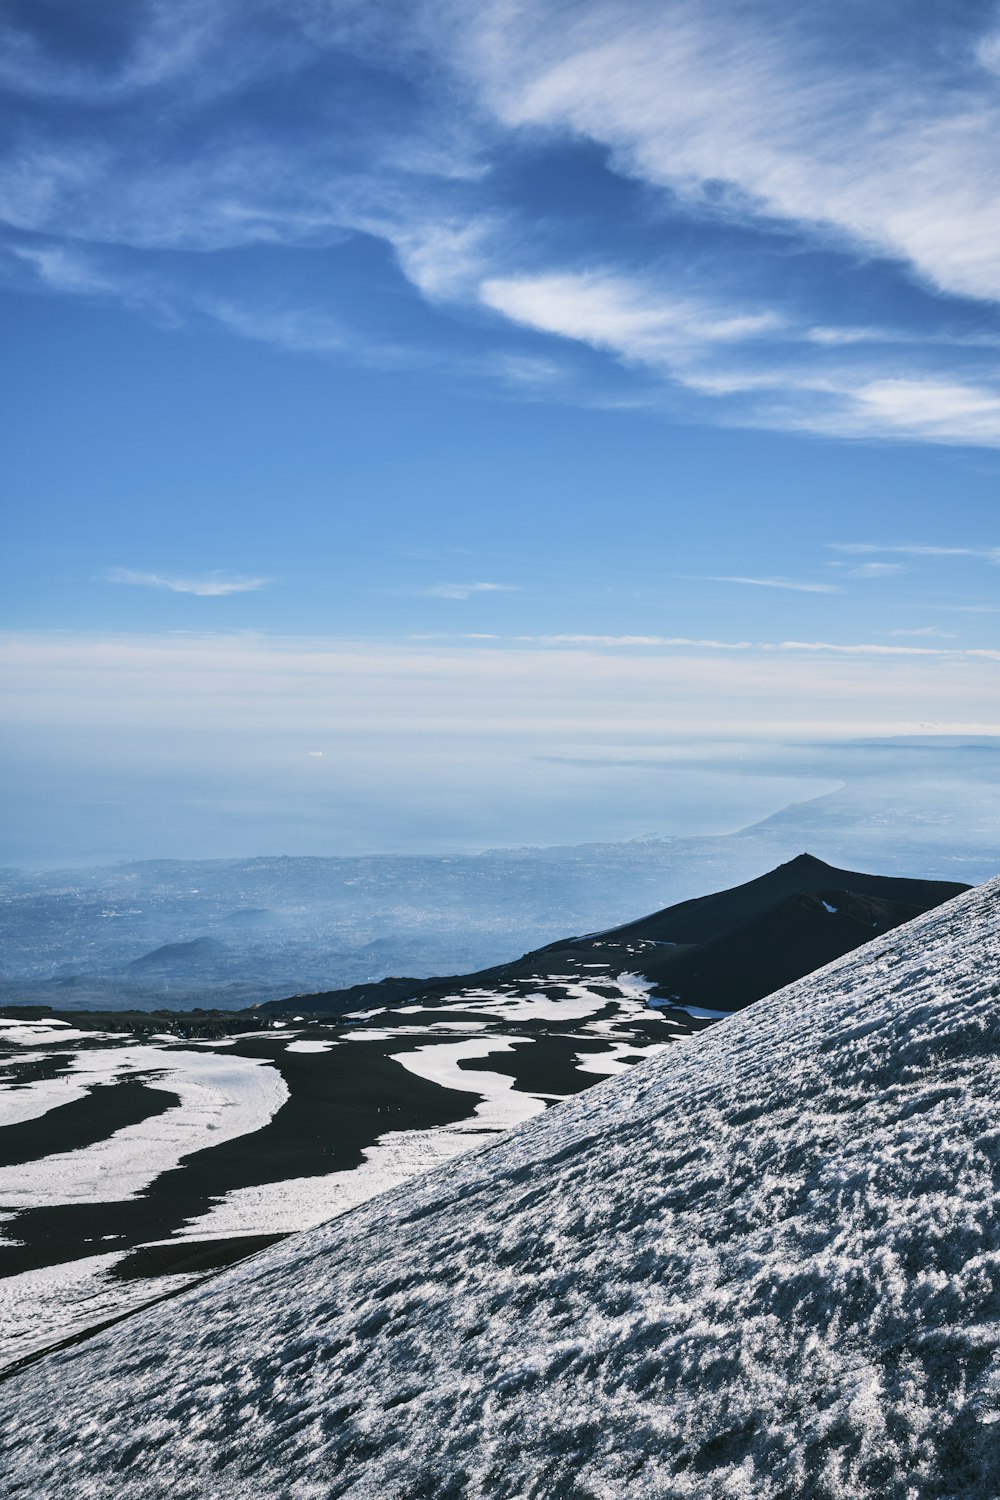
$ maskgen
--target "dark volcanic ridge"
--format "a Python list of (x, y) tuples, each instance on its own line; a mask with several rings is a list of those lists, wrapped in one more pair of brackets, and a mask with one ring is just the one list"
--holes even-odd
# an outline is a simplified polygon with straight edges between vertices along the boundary
[(510, 962), (468, 974), (429, 978), (391, 977), (375, 983), (269, 1002), (260, 1009), (270, 1014), (338, 1015), (365, 1006), (398, 1006), (413, 1001), (453, 1001), (467, 991), (530, 984), (547, 992), (568, 976), (598, 982), (602, 970), (611, 980), (628, 973), (649, 981), (651, 1000), (728, 1014), (819, 968), (877, 936), (911, 920), (968, 889), (961, 883), (882, 876), (839, 869), (805, 853), (763, 876), (739, 886), (671, 906), (619, 927), (556, 941)]

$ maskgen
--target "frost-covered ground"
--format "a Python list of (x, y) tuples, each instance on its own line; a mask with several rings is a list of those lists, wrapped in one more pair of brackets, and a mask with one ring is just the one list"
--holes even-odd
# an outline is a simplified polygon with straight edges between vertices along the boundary
[(212, 1282), (18, 1374), (3, 1389), (9, 1436), (0, 1471), (9, 1495), (130, 1499), (281, 1496), (296, 1500), (654, 1500), (993, 1500), (1000, 1491), (1000, 1124), (1000, 882), (992, 882), (678, 1046), (509, 1132), (500, 1142), (243, 1263)]

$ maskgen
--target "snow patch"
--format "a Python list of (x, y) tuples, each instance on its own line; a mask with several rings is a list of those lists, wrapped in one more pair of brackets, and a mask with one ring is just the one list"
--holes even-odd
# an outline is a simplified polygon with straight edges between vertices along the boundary
[(63, 1022), (6, 1022), (0, 1019), (0, 1046), (32, 1046), (66, 1042), (73, 1040), (86, 1040), (103, 1039), (104, 1033), (87, 1032), (73, 1028)]
[[(637, 1058), (641, 1060), (672, 1047), (673, 1043), (654, 1043), (645, 1045), (626, 1040), (614, 1044), (607, 1052), (598, 1054), (586, 1052), (575, 1053), (577, 1070), (586, 1073), (609, 1076), (629, 1071)], [(625, 1056), (634, 1060), (630, 1063), (624, 1061)]]
[(153, 1073), (146, 1086), (176, 1095), (179, 1103), (162, 1114), (116, 1132), (104, 1140), (78, 1150), (62, 1152), (22, 1164), (0, 1168), (0, 1203), (9, 1210), (73, 1203), (123, 1201), (137, 1196), (162, 1173), (174, 1167), (184, 1156), (263, 1128), (290, 1094), (278, 1071), (259, 1059), (172, 1049), (168, 1052), (140, 1045), (107, 1054), (109, 1064)]
[(517, 1045), (532, 1045), (527, 1039), (491, 1035), (448, 1044), (434, 1043), (419, 1047), (410, 1052), (395, 1054), (393, 1059), (410, 1072), (445, 1088), (481, 1094), (484, 1098), (474, 1111), (480, 1127), (498, 1131), (505, 1130), (543, 1111), (546, 1105), (534, 1095), (517, 1091), (512, 1077), (487, 1071), (460, 1069), (457, 1065), (461, 1060), (483, 1058), (497, 1052), (509, 1052)]

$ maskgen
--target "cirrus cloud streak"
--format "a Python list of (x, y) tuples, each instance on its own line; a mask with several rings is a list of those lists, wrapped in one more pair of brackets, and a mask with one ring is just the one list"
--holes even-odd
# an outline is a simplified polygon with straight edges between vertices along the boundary
[(268, 586), (273, 580), (267, 578), (227, 576), (218, 571), (199, 576), (165, 574), (122, 567), (112, 567), (105, 570), (102, 578), (111, 583), (149, 588), (202, 597), (224, 597), (236, 594), (258, 591)]
[[(113, 44), (86, 55), (75, 32), (61, 48), (25, 17), (4, 27), (13, 145), (0, 164), (5, 279), (67, 297), (112, 298), (162, 321), (203, 319), (296, 356), (433, 367), (441, 379), (478, 379), (528, 399), (635, 405), (703, 420), (856, 440), (1000, 446), (1000, 186), (992, 143), (1000, 132), (996, 22), (978, 8), (903, 17), (715, 1), (583, 0), (569, 10), (552, 0), (528, 7), (487, 0), (474, 13), (451, 0), (409, 6), (235, 6), (228, 0), (124, 8), (107, 22)], [(386, 325), (384, 287), (369, 307), (337, 297), (335, 274), (307, 299), (286, 267), (276, 288), (210, 286), (212, 253), (258, 247), (303, 259), (344, 245), (377, 247), (427, 312), (421, 333)], [(638, 190), (604, 223), (553, 193), (542, 216), (523, 168), (526, 150), (561, 178), (566, 153), (596, 146), (593, 187), (614, 179)], [(830, 289), (845, 281), (868, 292), (865, 318)], [(893, 51), (892, 89), (884, 87), (887, 44)], [(284, 110), (259, 108), (262, 96), (289, 102)], [(456, 315), (469, 338), (449, 341)]]

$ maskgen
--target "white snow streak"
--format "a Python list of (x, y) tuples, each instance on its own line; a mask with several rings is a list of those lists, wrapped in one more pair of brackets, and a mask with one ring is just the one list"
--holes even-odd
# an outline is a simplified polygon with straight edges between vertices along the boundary
[(509, 1052), (517, 1045), (532, 1045), (524, 1039), (491, 1035), (448, 1044), (434, 1043), (419, 1047), (410, 1052), (395, 1054), (394, 1059), (409, 1072), (443, 1087), (483, 1095), (482, 1102), (476, 1107), (475, 1116), (481, 1129), (505, 1130), (543, 1111), (546, 1105), (531, 1094), (514, 1090), (514, 1078), (489, 1071), (460, 1069), (457, 1065), (461, 1060), (486, 1057), (495, 1052)]
[[(628, 1071), (638, 1057), (642, 1059), (672, 1047), (673, 1043), (663, 1043), (643, 1044), (630, 1041), (622, 1041), (614, 1044), (609, 1052), (597, 1054), (584, 1052), (575, 1053), (578, 1071), (592, 1074), (611, 1076)], [(634, 1059), (631, 1063), (621, 1060), (627, 1057)]]
[[(314, 1227), (405, 1181), (483, 1144), (484, 1132), (500, 1132), (545, 1110), (543, 1097), (513, 1091), (514, 1078), (490, 1072), (457, 1068), (458, 1061), (511, 1050), (518, 1040), (491, 1035), (454, 1043), (433, 1043), (393, 1057), (409, 1072), (442, 1086), (483, 1096), (469, 1121), (454, 1126), (386, 1133), (364, 1151), (361, 1166), (321, 1177), (299, 1178), (230, 1191), (204, 1215), (188, 1221), (175, 1239), (208, 1239), (266, 1233), (289, 1233)], [(351, 1040), (363, 1040), (371, 1033), (357, 1033)]]
[(27, 1022), (9, 1022), (0, 1020), (0, 1045), (31, 1046), (54, 1043), (64, 1044), (68, 1041), (103, 1039), (104, 1033), (87, 1032), (71, 1027), (67, 1023), (54, 1021), (45, 1023)]
[(288, 1088), (276, 1070), (260, 1060), (176, 1049), (165, 1052), (158, 1048), (139, 1046), (108, 1054), (108, 1062), (132, 1069), (156, 1071), (146, 1086), (177, 1095), (178, 1105), (155, 1117), (117, 1131), (108, 1138), (79, 1150), (62, 1152), (22, 1164), (0, 1168), (0, 1203), (8, 1210), (71, 1203), (122, 1201), (137, 1196), (161, 1173), (171, 1169), (186, 1155), (263, 1128), (288, 1096)]
[(205, 1215), (190, 1220), (170, 1242), (180, 1239), (203, 1240), (266, 1233), (290, 1233), (318, 1226), (411, 1179), (431, 1171), (450, 1160), (483, 1145), (484, 1137), (481, 1121), (447, 1128), (386, 1133), (364, 1151), (364, 1161), (356, 1168), (319, 1177), (293, 1179), (231, 1191)]
[[(109, 1049), (95, 1048), (75, 1053), (69, 1060), (66, 1070), (50, 1078), (17, 1085), (5, 1079), (0, 1084), (0, 1127), (21, 1123), (41, 1117), (52, 1109), (85, 1097), (94, 1086), (111, 1082), (127, 1074), (149, 1066), (148, 1060), (140, 1063), (134, 1059), (135, 1049)], [(145, 1049), (147, 1060), (150, 1049)], [(157, 1051), (158, 1060), (163, 1056)]]

